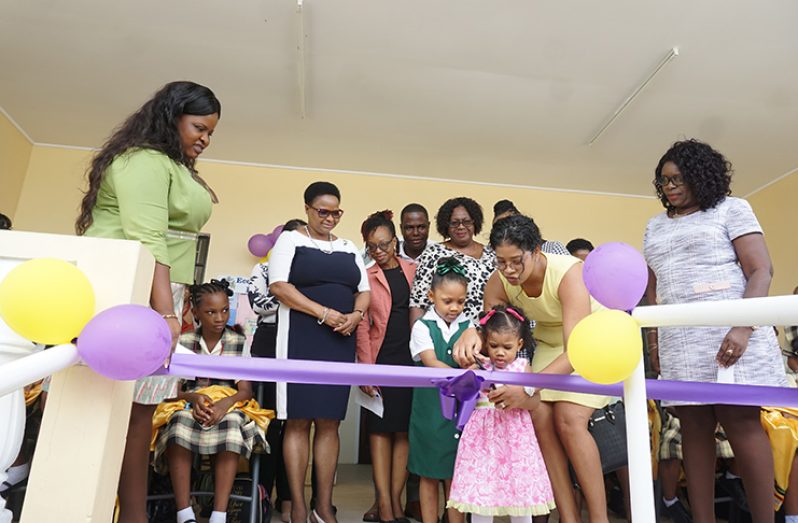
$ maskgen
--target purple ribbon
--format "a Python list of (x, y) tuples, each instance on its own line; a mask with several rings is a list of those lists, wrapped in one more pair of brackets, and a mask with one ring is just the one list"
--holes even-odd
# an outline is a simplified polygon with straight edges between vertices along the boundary
[(482, 385), (485, 379), (469, 370), (447, 379), (441, 380), (433, 380), (433, 384), (439, 388), (442, 416), (448, 420), (457, 419), (457, 429), (462, 431), (476, 405)]
[[(430, 387), (468, 373), (484, 380), (484, 386), (497, 383), (610, 396), (623, 396), (623, 384), (601, 385), (589, 382), (578, 376), (498, 371), (470, 371), (462, 369), (451, 369), (382, 365), (260, 358), (242, 358), (186, 354), (174, 354), (169, 370), (163, 369), (155, 373), (183, 377), (204, 377), (222, 379), (240, 379), (252, 381), (270, 381), (315, 384), (350, 385), (372, 385), (390, 387)], [(695, 402), (705, 404), (721, 404), (759, 406), (798, 407), (798, 389), (777, 387), (656, 380), (646, 380), (647, 396), (652, 399)]]

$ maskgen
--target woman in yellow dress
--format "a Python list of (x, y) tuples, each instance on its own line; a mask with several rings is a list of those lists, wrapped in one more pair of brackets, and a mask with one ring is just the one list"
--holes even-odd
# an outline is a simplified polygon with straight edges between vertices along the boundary
[[(492, 274), (485, 288), (484, 305), (486, 311), (496, 305), (511, 305), (520, 309), (537, 323), (534, 330), (537, 347), (529, 368), (532, 373), (569, 374), (574, 372), (566, 353), (568, 338), (575, 325), (583, 318), (601, 306), (590, 297), (582, 278), (582, 262), (574, 257), (540, 252), (542, 241), (539, 229), (531, 218), (518, 215), (498, 220), (491, 231), (490, 244), (496, 253), (498, 270)], [(572, 465), (587, 502), (590, 522), (595, 523), (607, 522), (607, 516), (603, 477), (599, 453), (595, 441), (588, 431), (588, 422), (594, 410), (606, 406), (608, 397), (549, 390), (536, 391), (529, 387), (505, 386), (492, 393), (489, 399), (502, 408), (524, 408), (535, 393), (540, 394), (541, 404), (532, 411), (533, 421), (553, 488), (561, 522), (581, 522), (568, 470), (568, 461)], [(474, 358), (482, 358), (480, 338), (473, 329), (462, 337), (455, 348), (455, 359), (463, 366), (473, 363)]]

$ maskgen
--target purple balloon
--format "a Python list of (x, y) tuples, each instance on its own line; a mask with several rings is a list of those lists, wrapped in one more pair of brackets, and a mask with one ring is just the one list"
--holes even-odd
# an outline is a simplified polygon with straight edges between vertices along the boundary
[(618, 241), (601, 245), (590, 253), (585, 260), (583, 271), (583, 278), (586, 286), (591, 295), (600, 303), (608, 308), (628, 311), (637, 306), (645, 291), (648, 279), (648, 267), (642, 255), (634, 247)]
[(168, 324), (162, 316), (148, 307), (130, 304), (112, 307), (96, 315), (84, 328), (78, 337), (77, 350), (83, 361), (97, 373), (115, 380), (134, 380), (151, 374), (163, 366), (171, 351), (171, 334)]
[(248, 248), (251, 253), (252, 254), (257, 257), (265, 257), (275, 242), (265, 234), (255, 234), (248, 240)]

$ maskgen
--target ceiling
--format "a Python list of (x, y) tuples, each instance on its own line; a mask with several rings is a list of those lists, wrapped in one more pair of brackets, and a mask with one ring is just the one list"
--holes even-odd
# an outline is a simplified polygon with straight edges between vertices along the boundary
[[(113, 128), (163, 83), (186, 78), (211, 86), (223, 103), (223, 115), (207, 157), (214, 159), (651, 196), (652, 169), (672, 141), (691, 136), (710, 142), (735, 164), (735, 193), (746, 194), (798, 167), (798, 1), (755, 2), (734, 0), (615, 1), (463, 0), (304, 0), (306, 118), (300, 118), (298, 20), (296, 0), (143, 0), (120, 2), (93, 0), (0, 0), (0, 106), (38, 143), (98, 147)], [(680, 52), (591, 147), (588, 140), (673, 46)]]

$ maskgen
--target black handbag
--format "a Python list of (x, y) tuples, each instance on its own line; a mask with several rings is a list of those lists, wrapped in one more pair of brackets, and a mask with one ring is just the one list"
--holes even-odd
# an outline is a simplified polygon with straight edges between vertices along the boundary
[(627, 466), (628, 462), (625, 416), (625, 409), (622, 400), (595, 411), (588, 422), (588, 430), (595, 439), (600, 455), (603, 473), (606, 474)]

